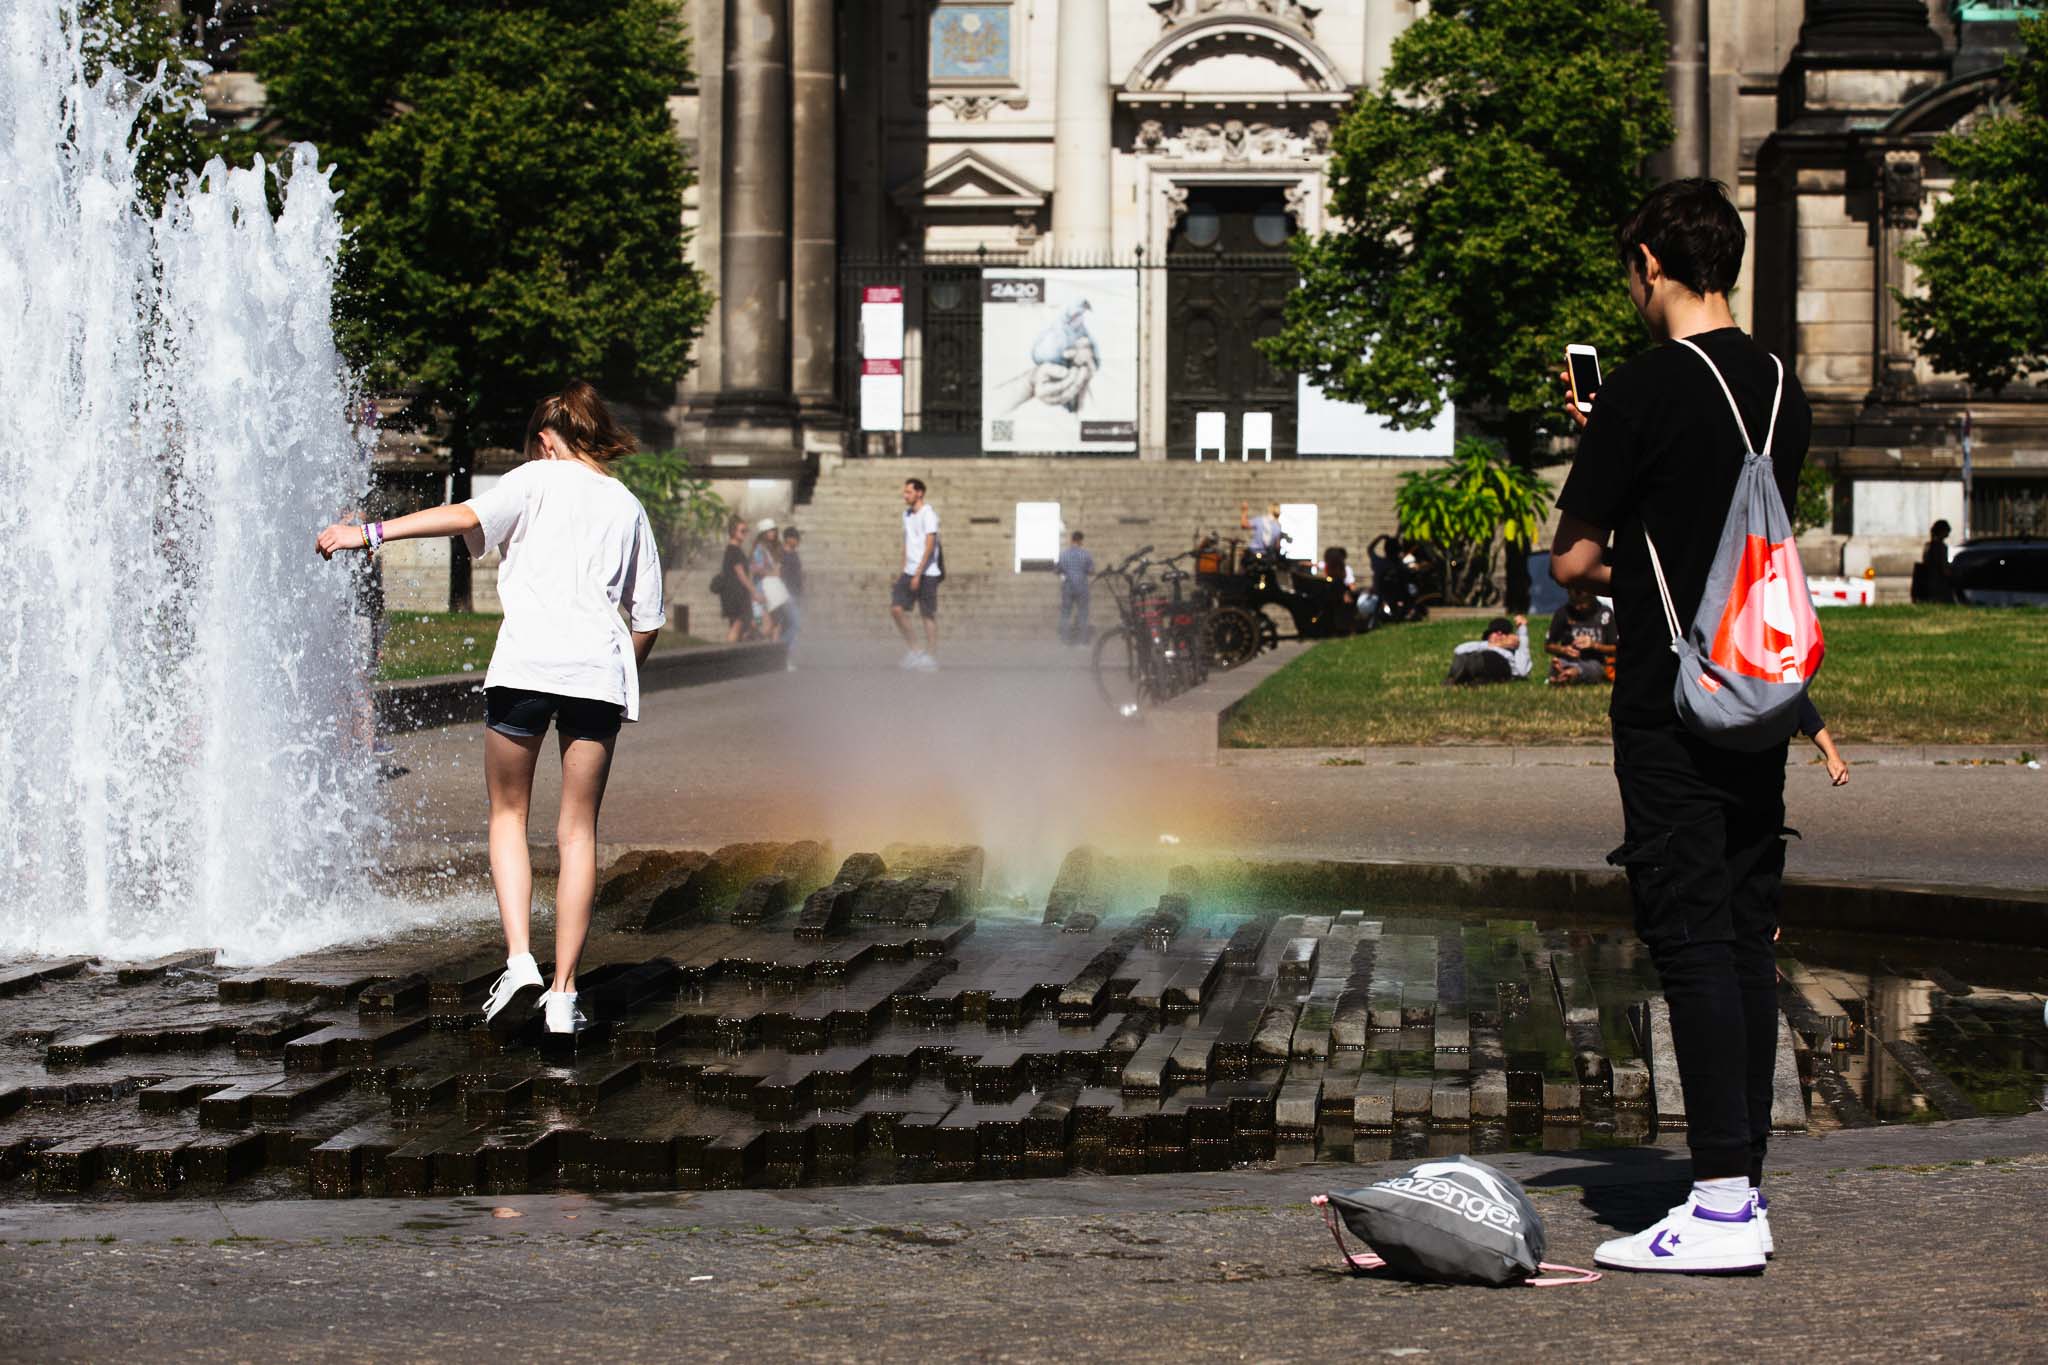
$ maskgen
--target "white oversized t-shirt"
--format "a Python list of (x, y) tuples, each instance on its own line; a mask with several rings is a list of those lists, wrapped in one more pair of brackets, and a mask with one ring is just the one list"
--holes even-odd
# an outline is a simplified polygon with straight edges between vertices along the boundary
[[(903, 516), (905, 549), (905, 559), (901, 573), (907, 575), (914, 573), (924, 553), (926, 537), (939, 532), (939, 517), (928, 503), (915, 511), (906, 508)], [(925, 577), (940, 577), (936, 548), (925, 570)]]
[(484, 684), (618, 703), (628, 721), (637, 720), (639, 686), (630, 633), (619, 612), (624, 607), (632, 631), (652, 631), (665, 623), (659, 554), (643, 507), (620, 481), (573, 460), (533, 459), (506, 474), (493, 488), (467, 502), (481, 524), (465, 536), (472, 554), (499, 550), (498, 589), (505, 614)]

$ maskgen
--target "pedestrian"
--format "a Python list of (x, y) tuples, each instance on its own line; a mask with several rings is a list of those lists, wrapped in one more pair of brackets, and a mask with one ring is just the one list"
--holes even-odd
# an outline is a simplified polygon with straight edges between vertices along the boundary
[(1620, 640), (1610, 709), (1615, 772), (1624, 814), (1624, 843), (1608, 857), (1627, 872), (1637, 924), (1662, 983), (1684, 1101), (1694, 1184), (1686, 1201), (1649, 1229), (1601, 1245), (1597, 1263), (1625, 1269), (1691, 1272), (1761, 1270), (1772, 1248), (1762, 1174), (1770, 1126), (1779, 1020), (1772, 938), (1777, 926), (1784, 858), (1785, 739), (1754, 753), (1720, 747), (1692, 733), (1675, 712), (1676, 659), (1648, 545), (1653, 540), (1680, 620), (1695, 619), (1746, 450), (1770, 451), (1779, 495), (1791, 507), (1811, 436), (1812, 412), (1798, 379), (1738, 328), (1727, 303), (1746, 245), (1742, 221), (1719, 182), (1687, 178), (1654, 189), (1621, 225), (1618, 242), (1630, 299), (1657, 345), (1609, 374), (1589, 418), (1573, 403), (1565, 409), (1583, 429), (1564, 489), (1551, 566), (1557, 582), (1612, 595)]
[(1072, 533), (1069, 544), (1056, 559), (1056, 571), (1059, 579), (1060, 599), (1059, 635), (1063, 643), (1071, 646), (1087, 644), (1089, 637), (1090, 594), (1095, 565), (1092, 554), (1084, 548), (1084, 533), (1078, 530)]
[(713, 580), (713, 586), (720, 599), (721, 612), (727, 624), (726, 643), (738, 643), (746, 637), (753, 625), (753, 606), (761, 597), (751, 578), (750, 557), (744, 542), (749, 528), (744, 518), (733, 518), (728, 524), (728, 539), (724, 548), (721, 570)]
[(1911, 599), (1916, 602), (1951, 604), (1955, 601), (1949, 548), (1947, 542), (1952, 529), (1947, 519), (1938, 519), (1931, 525), (1929, 539), (1923, 547), (1921, 558), (1913, 570)]
[(504, 612), (486, 679), (485, 779), (489, 798), (489, 847), (493, 882), (508, 949), (507, 965), (488, 995), (484, 1017), (495, 1018), (525, 989), (544, 985), (529, 943), (532, 888), (528, 819), (534, 773), (550, 720), (557, 726), (562, 769), (557, 838), (559, 854), (553, 980), (537, 1001), (549, 1033), (571, 1033), (587, 1022), (577, 1008), (576, 969), (586, 939), (595, 891), (597, 817), (622, 722), (639, 719), (639, 675), (664, 621), (661, 569), (654, 536), (643, 508), (607, 466), (636, 447), (591, 385), (579, 379), (538, 403), (529, 421), (524, 462), (476, 498), (366, 525), (338, 523), (321, 532), (316, 547), (324, 559), (343, 549), (371, 551), (390, 540), (462, 536), (473, 555), (499, 551), (498, 588)]
[(1282, 543), (1288, 539), (1280, 525), (1281, 507), (1278, 502), (1269, 502), (1265, 515), (1252, 517), (1248, 503), (1240, 502), (1240, 529), (1250, 532), (1247, 554), (1280, 556)]
[[(903, 570), (892, 587), (891, 615), (908, 648), (900, 664), (903, 669), (928, 671), (937, 670), (937, 596), (943, 565), (939, 539), (939, 517), (926, 500), (926, 484), (912, 477), (903, 484)], [(921, 648), (911, 618), (913, 611), (922, 618), (924, 643)]]
[(758, 632), (771, 641), (780, 640), (788, 596), (787, 588), (780, 580), (781, 544), (775, 521), (764, 517), (759, 523), (750, 559), (750, 570), (757, 593), (753, 613)]
[(796, 526), (787, 526), (782, 531), (781, 579), (790, 596), (784, 608), (783, 639), (785, 643), (786, 668), (792, 672), (796, 667), (793, 656), (802, 618), (802, 600), (804, 592), (803, 566), (800, 552), (801, 534)]

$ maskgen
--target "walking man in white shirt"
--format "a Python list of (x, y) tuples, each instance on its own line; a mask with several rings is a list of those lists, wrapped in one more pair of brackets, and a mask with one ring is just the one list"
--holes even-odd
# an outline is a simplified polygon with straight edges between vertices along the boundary
[[(936, 669), (938, 583), (943, 574), (939, 540), (939, 517), (925, 500), (926, 484), (912, 477), (903, 486), (904, 569), (892, 587), (891, 615), (908, 648), (900, 667), (928, 671)], [(922, 617), (924, 644), (921, 649), (911, 617), (913, 610)]]

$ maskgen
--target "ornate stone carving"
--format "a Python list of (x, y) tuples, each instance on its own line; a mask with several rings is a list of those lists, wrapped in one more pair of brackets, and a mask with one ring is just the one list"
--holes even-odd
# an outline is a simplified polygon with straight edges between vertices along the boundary
[(1181, 184), (1170, 184), (1165, 187), (1164, 193), (1167, 203), (1167, 230), (1169, 234), (1186, 213), (1189, 196), (1189, 187)]
[(1306, 183), (1296, 182), (1284, 187), (1284, 199), (1287, 213), (1293, 220), (1298, 230), (1306, 230), (1308, 225), (1305, 217), (1309, 202), (1310, 188)]
[(1024, 97), (953, 93), (941, 96), (934, 95), (929, 102), (932, 107), (946, 107), (961, 121), (984, 120), (994, 108), (1000, 106), (1016, 109), (1025, 108), (1028, 102)]
[(1924, 192), (1921, 156), (1915, 151), (1889, 151), (1885, 155), (1882, 171), (1881, 188), (1884, 216), (1888, 227), (1908, 229), (1918, 226)]
[(1319, 160), (1328, 155), (1331, 133), (1330, 124), (1319, 119), (1298, 128), (1233, 119), (1216, 123), (1184, 125), (1170, 132), (1159, 120), (1143, 120), (1133, 143), (1136, 151), (1177, 161), (1216, 162), (1233, 165), (1267, 162), (1296, 162)]
[(1163, 29), (1219, 14), (1242, 13), (1274, 18), (1291, 24), (1312, 36), (1314, 21), (1323, 6), (1300, 3), (1295, 0), (1149, 0), (1151, 7), (1160, 15)]

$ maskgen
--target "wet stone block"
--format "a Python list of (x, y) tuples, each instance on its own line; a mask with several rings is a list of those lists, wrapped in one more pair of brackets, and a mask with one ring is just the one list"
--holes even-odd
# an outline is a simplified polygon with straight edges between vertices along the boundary
[(78, 1193), (88, 1189), (97, 1177), (100, 1166), (102, 1141), (96, 1137), (75, 1137), (62, 1140), (35, 1153), (34, 1159), (35, 1181), (39, 1191), (49, 1193)]
[(1281, 988), (1304, 988), (1313, 979), (1321, 945), (1320, 938), (1296, 937), (1288, 942), (1277, 965), (1277, 975)]
[(354, 1082), (354, 1072), (345, 1070), (326, 1074), (290, 1077), (250, 1094), (249, 1108), (252, 1121), (265, 1124), (284, 1123), (301, 1112), (351, 1089)]
[(139, 1109), (145, 1113), (169, 1113), (197, 1105), (204, 1097), (229, 1087), (230, 1082), (224, 1079), (208, 1077), (180, 1077), (160, 1081), (141, 1090), (138, 1095)]
[(176, 952), (141, 962), (123, 964), (116, 971), (117, 983), (123, 986), (141, 985), (162, 979), (168, 972), (208, 968), (213, 965), (218, 954), (215, 949)]
[(290, 1041), (323, 1028), (323, 1024), (307, 1013), (291, 1012), (244, 1026), (234, 1035), (233, 1046), (236, 1055), (248, 1058), (280, 1057)]
[(185, 1153), (192, 1141), (184, 1137), (147, 1139), (137, 1144), (133, 1154), (127, 1188), (134, 1194), (146, 1196), (163, 1196), (174, 1192), (184, 1181)]
[(789, 909), (793, 889), (791, 879), (784, 876), (772, 875), (755, 879), (740, 895), (731, 912), (731, 921), (736, 925), (756, 925), (773, 919)]
[(836, 882), (812, 893), (806, 900), (799, 915), (795, 931), (796, 937), (803, 940), (817, 941), (845, 931), (852, 921), (853, 902), (860, 889), (855, 883)]
[(423, 974), (414, 973), (403, 977), (380, 981), (367, 988), (357, 1000), (358, 1012), (364, 1015), (393, 1015), (426, 1009), (430, 994), (430, 983)]
[(52, 1067), (84, 1064), (102, 1060), (119, 1054), (122, 1049), (121, 1035), (101, 1033), (76, 1035), (50, 1044), (45, 1054), (45, 1064)]
[(247, 1177), (263, 1167), (266, 1155), (266, 1142), (261, 1134), (226, 1134), (207, 1134), (187, 1144), (182, 1153), (182, 1165), (186, 1182), (211, 1187), (221, 1187)]
[(96, 960), (90, 957), (74, 957), (0, 969), (0, 999), (37, 989), (45, 983), (61, 980), (77, 975), (83, 968)]
[(704, 1189), (744, 1188), (757, 1182), (765, 1166), (767, 1148), (764, 1131), (744, 1127), (720, 1135), (702, 1149), (700, 1170)]
[(202, 1097), (199, 1101), (199, 1120), (201, 1128), (232, 1129), (246, 1127), (250, 1121), (250, 1105), (255, 1094), (282, 1082), (282, 1078), (265, 1079), (242, 1082)]

